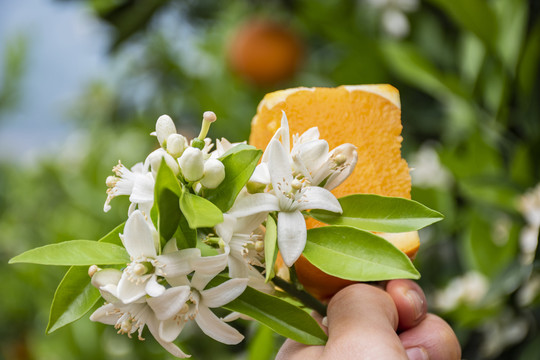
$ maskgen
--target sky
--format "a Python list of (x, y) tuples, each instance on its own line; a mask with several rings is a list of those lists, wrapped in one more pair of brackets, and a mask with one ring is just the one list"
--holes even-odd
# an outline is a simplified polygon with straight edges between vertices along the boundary
[[(22, 85), (20, 102), (16, 108), (5, 116), (0, 123), (0, 158), (8, 158), (18, 161), (30, 161), (38, 155), (53, 149), (65, 139), (70, 130), (69, 122), (66, 118), (66, 110), (84, 88), (84, 84), (95, 78), (103, 78), (107, 72), (108, 60), (106, 55), (107, 41), (106, 28), (95, 20), (83, 5), (75, 1), (29, 0), (0, 0), (0, 65), (3, 64), (6, 43), (15, 37), (22, 36), (27, 40), (28, 57)], [(3, 76), (3, 67), (0, 67), (0, 87)]]

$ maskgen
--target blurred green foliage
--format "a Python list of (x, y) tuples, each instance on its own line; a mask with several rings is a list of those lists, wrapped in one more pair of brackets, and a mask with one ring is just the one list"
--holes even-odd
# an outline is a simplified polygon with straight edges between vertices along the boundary
[[(85, 319), (45, 337), (48, 309), (63, 270), (24, 265), (6, 265), (9, 258), (32, 247), (72, 239), (97, 239), (121, 222), (128, 208), (123, 200), (115, 198), (112, 212), (105, 214), (101, 211), (105, 197), (105, 179), (119, 159), (128, 167), (143, 159), (153, 145), (148, 133), (159, 115), (168, 113), (185, 134), (195, 133), (203, 110), (214, 110), (219, 118), (209, 136), (238, 141), (248, 138), (250, 121), (263, 94), (286, 87), (374, 83), (389, 83), (400, 89), (404, 130), (403, 152), (413, 168), (413, 198), (446, 215), (446, 220), (421, 233), (423, 244), (416, 260), (432, 309), (450, 322), (458, 333), (466, 359), (540, 359), (540, 275), (538, 251), (525, 261), (520, 236), (527, 223), (518, 206), (520, 197), (540, 181), (540, 4), (535, 0), (423, 0), (415, 10), (405, 12), (411, 29), (397, 37), (386, 32), (380, 21), (385, 9), (366, 1), (308, 0), (256, 1), (201, 1), (87, 0), (86, 4), (111, 30), (111, 60), (119, 64), (114, 85), (96, 80), (70, 110), (69, 117), (79, 130), (67, 139), (61, 150), (29, 166), (7, 161), (0, 163), (0, 262), (4, 290), (0, 302), (2, 356), (7, 359), (169, 359), (156, 343), (132, 341)], [(229, 69), (228, 45), (239, 25), (257, 16), (285, 24), (304, 41), (305, 58), (294, 79), (259, 88)], [(272, 359), (282, 341), (263, 327), (239, 321), (248, 339), (236, 347), (221, 345), (193, 331), (186, 331), (181, 343), (194, 359)], [(0, 102), (0, 115), (13, 104), (25, 62), (25, 48), (19, 40), (8, 45)], [(439, 182), (422, 180), (421, 173), (444, 174)], [(437, 165), (423, 170), (426, 148)]]

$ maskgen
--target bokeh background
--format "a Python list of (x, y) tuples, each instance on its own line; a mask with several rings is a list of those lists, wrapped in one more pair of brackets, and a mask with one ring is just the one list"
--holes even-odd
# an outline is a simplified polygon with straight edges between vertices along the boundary
[[(125, 218), (126, 203), (118, 198), (110, 213), (102, 213), (107, 177), (119, 159), (128, 166), (142, 160), (155, 144), (149, 134), (158, 116), (167, 112), (184, 134), (196, 133), (203, 110), (215, 110), (219, 119), (209, 135), (237, 141), (246, 139), (256, 106), (266, 92), (297, 86), (335, 86), (345, 84), (389, 83), (400, 89), (404, 139), (402, 151), (413, 170), (413, 198), (445, 214), (445, 220), (421, 232), (422, 245), (416, 261), (431, 309), (451, 323), (457, 333), (466, 359), (540, 359), (540, 265), (537, 247), (540, 222), (540, 136), (540, 2), (533, 0), (282, 0), (265, 1), (155, 0), (38, 0), (16, 1), (2, 0), (0, 6), (0, 357), (7, 359), (171, 359), (153, 340), (133, 341), (85, 318), (45, 336), (49, 305), (65, 269), (6, 263), (13, 256), (32, 247), (73, 239), (98, 239)], [(224, 346), (188, 328), (181, 336), (182, 347), (196, 359), (272, 359), (283, 340), (263, 327), (239, 321), (248, 338), (237, 346)]]

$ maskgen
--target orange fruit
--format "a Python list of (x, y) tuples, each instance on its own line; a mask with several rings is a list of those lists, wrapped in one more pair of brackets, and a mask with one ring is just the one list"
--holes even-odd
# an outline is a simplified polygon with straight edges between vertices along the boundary
[[(352, 143), (357, 147), (358, 161), (352, 174), (340, 185), (331, 192), (338, 198), (352, 193), (365, 193), (410, 198), (411, 180), (407, 163), (401, 156), (401, 115), (399, 94), (396, 88), (389, 85), (358, 85), (333, 88), (297, 88), (278, 91), (266, 95), (258, 106), (257, 113), (252, 122), (249, 143), (263, 150), (281, 124), (282, 109), (286, 114), (289, 122), (290, 134), (300, 134), (312, 127), (317, 126), (320, 133), (320, 138), (327, 141), (331, 149), (345, 143)], [(323, 272), (311, 264), (302, 255), (294, 265), (298, 278), (305, 288), (320, 299), (326, 299), (353, 282), (337, 278)], [(380, 234), (413, 259), (419, 247), (419, 238), (417, 232), (394, 234)], [(308, 229), (325, 225), (309, 217), (306, 222)], [(277, 266), (284, 266), (279, 260)]]
[(228, 55), (230, 66), (235, 72), (248, 81), (260, 86), (270, 86), (288, 79), (292, 77), (298, 68), (303, 56), (303, 45), (296, 33), (283, 24), (271, 20), (255, 19), (247, 22), (239, 27), (229, 44)]

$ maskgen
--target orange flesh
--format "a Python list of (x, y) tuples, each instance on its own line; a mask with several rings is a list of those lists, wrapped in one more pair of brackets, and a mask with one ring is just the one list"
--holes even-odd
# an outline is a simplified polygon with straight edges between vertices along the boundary
[[(401, 157), (402, 127), (400, 117), (399, 95), (396, 89), (388, 84), (331, 88), (302, 88), (279, 91), (266, 95), (258, 107), (258, 111), (252, 122), (251, 133), (249, 143), (263, 150), (279, 126), (283, 109), (288, 119), (291, 135), (300, 134), (312, 127), (317, 126), (320, 133), (320, 138), (326, 140), (332, 149), (344, 143), (352, 143), (357, 147), (358, 161), (353, 172), (346, 181), (332, 191), (337, 198), (354, 193), (366, 193), (410, 198), (411, 180), (407, 163)], [(327, 274), (316, 268), (302, 256), (294, 265), (299, 279), (307, 290), (321, 299), (330, 297), (342, 288), (353, 282), (336, 278)], [(418, 232), (399, 234), (381, 234), (413, 259), (419, 247)], [(308, 229), (324, 225), (311, 218), (306, 221)]]

